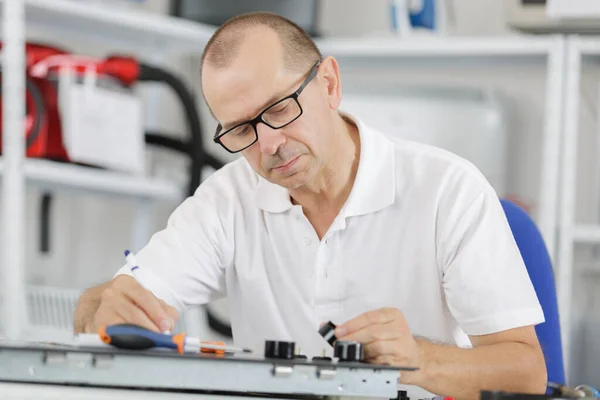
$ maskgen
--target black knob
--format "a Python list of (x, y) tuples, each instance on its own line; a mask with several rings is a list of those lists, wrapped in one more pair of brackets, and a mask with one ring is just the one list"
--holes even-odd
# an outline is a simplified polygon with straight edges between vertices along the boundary
[(410, 400), (410, 399), (407, 395), (407, 391), (403, 390), (399, 390), (401, 391), (398, 391), (397, 396), (396, 398), (390, 400)]
[(334, 348), (334, 356), (338, 358), (342, 361), (362, 361), (364, 357), (364, 348), (362, 344), (358, 342), (350, 341), (336, 341)]
[(329, 321), (320, 328), (319, 331), (320, 335), (331, 345), (333, 346), (333, 344), (337, 339), (335, 335), (335, 331), (336, 325)]
[(323, 356), (315, 356), (317, 357), (313, 357), (312, 360), (313, 361), (320, 362), (318, 361), (327, 362), (331, 362), (332, 360), (332, 358), (331, 357)]
[(276, 341), (268, 340), (265, 343), (265, 358), (291, 359), (293, 359), (295, 355), (295, 342)]

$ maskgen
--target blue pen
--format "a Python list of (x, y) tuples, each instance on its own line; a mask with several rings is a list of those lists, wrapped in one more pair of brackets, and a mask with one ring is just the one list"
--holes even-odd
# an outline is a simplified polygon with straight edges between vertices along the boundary
[[(128, 265), (134, 277), (139, 282), (137, 270), (139, 269), (139, 267), (133, 253), (128, 250), (125, 250), (124, 254)], [(142, 282), (139, 283), (142, 284)]]

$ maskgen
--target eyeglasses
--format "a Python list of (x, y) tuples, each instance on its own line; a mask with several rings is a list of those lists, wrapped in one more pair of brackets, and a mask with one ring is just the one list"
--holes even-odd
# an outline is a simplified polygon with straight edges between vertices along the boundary
[(318, 61), (311, 69), (306, 79), (295, 92), (279, 100), (265, 109), (257, 116), (251, 120), (245, 121), (234, 126), (222, 132), (222, 128), (221, 124), (218, 125), (215, 133), (214, 141), (219, 144), (226, 150), (231, 153), (236, 153), (246, 149), (254, 144), (258, 139), (257, 127), (258, 123), (263, 123), (273, 129), (280, 129), (290, 124), (299, 118), (302, 114), (303, 110), (298, 100), (298, 98), (304, 89), (317, 74), (321, 61)]

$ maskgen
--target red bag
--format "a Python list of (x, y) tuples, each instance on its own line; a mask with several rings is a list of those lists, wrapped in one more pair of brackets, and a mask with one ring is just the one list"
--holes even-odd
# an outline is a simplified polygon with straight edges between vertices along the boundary
[[(64, 161), (70, 161), (64, 145), (61, 126), (58, 97), (56, 73), (61, 65), (68, 64), (76, 74), (83, 75), (89, 68), (93, 68), (97, 75), (109, 75), (117, 80), (124, 86), (130, 86), (136, 82), (139, 76), (139, 65), (136, 59), (129, 57), (112, 56), (104, 60), (97, 60), (90, 57), (74, 55), (62, 50), (50, 46), (32, 43), (26, 43), (26, 117), (25, 122), (26, 148), (26, 156)], [(2, 152), (2, 129), (0, 123), (0, 155)], [(2, 118), (2, 111), (0, 106), (0, 122)], [(0, 49), (3, 47), (0, 41)]]
[[(68, 54), (64, 51), (48, 46), (29, 43), (26, 46), (26, 92), (25, 96), (26, 104), (25, 133), (26, 139), (26, 156), (68, 161), (67, 153), (63, 145), (58, 106), (57, 90), (55, 82), (49, 79), (39, 78), (31, 76), (30, 71), (31, 67), (41, 60), (54, 55)], [(0, 123), (0, 154), (2, 151), (2, 128)], [(2, 118), (2, 111), (0, 106), (0, 122)]]

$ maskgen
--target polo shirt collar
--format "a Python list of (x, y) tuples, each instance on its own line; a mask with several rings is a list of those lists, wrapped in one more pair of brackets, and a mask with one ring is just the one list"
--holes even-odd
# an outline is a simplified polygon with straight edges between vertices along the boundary
[[(394, 158), (393, 143), (383, 134), (367, 126), (358, 118), (347, 113), (341, 113), (342, 116), (354, 122), (358, 128), (361, 147), (359, 164), (354, 184), (348, 199), (342, 210), (343, 217), (363, 215), (378, 211), (390, 205), (394, 202), (396, 190), (394, 171)], [(293, 207), (287, 188), (274, 184), (259, 176), (255, 192), (255, 200), (258, 207), (267, 212), (276, 213), (285, 212)]]
[(267, 212), (274, 213), (279, 213), (284, 212), (293, 207), (288, 190), (288, 189), (276, 184), (271, 183), (261, 176), (259, 174), (258, 181), (255, 192), (255, 200), (258, 207)]
[(382, 133), (365, 125), (360, 119), (348, 114), (343, 114), (343, 116), (353, 121), (359, 129), (361, 147), (359, 164), (354, 184), (347, 201), (342, 210), (344, 217), (363, 215), (376, 212), (394, 203), (396, 192), (394, 158), (394, 143)]

